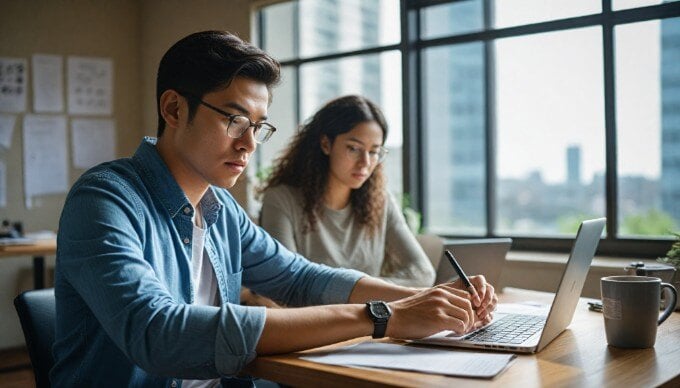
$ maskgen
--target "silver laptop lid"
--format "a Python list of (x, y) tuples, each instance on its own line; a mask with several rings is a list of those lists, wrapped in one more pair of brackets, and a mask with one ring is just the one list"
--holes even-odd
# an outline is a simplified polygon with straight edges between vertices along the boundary
[(571, 321), (583, 287), (584, 283), (603, 230), (606, 223), (606, 218), (595, 219), (583, 221), (580, 226), (573, 246), (559, 285), (536, 350), (539, 351), (548, 344), (568, 326)]
[[(509, 238), (483, 238), (481, 239), (445, 240), (444, 247), (452, 252), (458, 262), (469, 276), (482, 274), (486, 277), (487, 282), (495, 286), (498, 284), (505, 262), (506, 255), (510, 248), (513, 240)], [(435, 284), (439, 284), (458, 277), (448, 260), (444, 258), (440, 262), (438, 267)]]

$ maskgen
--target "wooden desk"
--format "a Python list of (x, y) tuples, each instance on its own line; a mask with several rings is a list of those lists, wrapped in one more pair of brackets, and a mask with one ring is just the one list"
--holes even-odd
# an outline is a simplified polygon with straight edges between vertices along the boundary
[[(524, 388), (546, 386), (620, 387), (680, 386), (680, 313), (675, 312), (659, 328), (655, 347), (651, 349), (620, 349), (607, 346), (602, 313), (588, 311), (586, 301), (581, 299), (570, 326), (540, 353), (532, 355), (519, 355), (507, 370), (492, 380), (451, 377), (410, 372), (375, 369), (362, 369), (320, 364), (298, 359), (299, 353), (275, 356), (259, 357), (246, 368), (246, 373), (291, 386), (358, 387), (375, 386), (420, 387), (518, 386)], [(511, 302), (532, 300), (547, 303), (551, 302), (552, 294), (518, 289), (507, 288), (499, 295), (502, 302)], [(370, 340), (369, 336), (321, 348), (325, 349)]]
[(45, 284), (44, 278), (45, 264), (45, 255), (52, 255), (56, 253), (56, 240), (52, 239), (53, 240), (40, 240), (34, 244), (26, 245), (0, 245), (0, 259), (4, 258), (20, 256), (33, 256), (33, 270), (34, 288), (39, 289), (44, 288)]

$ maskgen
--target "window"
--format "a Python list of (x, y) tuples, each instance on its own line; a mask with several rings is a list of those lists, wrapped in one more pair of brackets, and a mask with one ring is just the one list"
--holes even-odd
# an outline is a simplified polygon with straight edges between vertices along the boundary
[[(364, 94), (384, 107), (390, 124), (388, 176), (392, 190), (405, 190), (422, 214), (426, 230), (452, 237), (511, 236), (518, 248), (567, 250), (579, 223), (583, 218), (607, 216), (608, 224), (599, 252), (653, 257), (661, 255), (669, 248), (669, 232), (680, 229), (680, 7), (676, 1), (642, 0), (605, 0), (543, 1), (539, 0), (383, 1), (300, 0), (265, 6), (259, 10), (261, 46), (280, 57), (289, 74), (283, 104), (295, 104), (281, 109), (272, 106), (277, 115), (299, 113), (291, 122), (301, 122), (327, 99), (350, 92)], [(280, 33), (286, 28), (295, 32), (292, 38)], [(281, 17), (281, 9), (287, 9), (288, 18)]]
[(299, 124), (310, 118), (322, 105), (334, 98), (350, 94), (362, 94), (380, 106), (387, 120), (389, 130), (385, 145), (390, 150), (384, 163), (389, 189), (399, 196), (402, 191), (402, 119), (401, 52), (396, 47), (400, 40), (399, 0), (301, 0), (275, 4), (261, 8), (258, 13), (260, 46), (282, 62), (282, 85), (277, 88), (270, 110), (271, 122), (276, 124), (278, 130), (275, 136), (258, 151), (257, 160), (260, 171), (265, 171), (288, 143)]
[(618, 141), (618, 208), (620, 222), (618, 234), (623, 237), (660, 236), (671, 230), (677, 230), (680, 219), (680, 17), (619, 25), (615, 27), (616, 102)]
[(484, 48), (480, 42), (430, 48), (424, 51), (423, 62), (423, 95), (425, 151), (425, 179), (427, 198), (424, 202), (424, 214), (431, 231), (442, 234), (468, 234), (482, 235), (486, 233), (485, 214), (485, 181), (486, 147), (485, 123)]
[(678, 0), (612, 0), (612, 6), (613, 10), (618, 10), (627, 9), (646, 6), (657, 5), (665, 2), (667, 3)]
[(574, 235), (580, 219), (605, 216), (605, 184), (604, 180), (605, 160), (604, 86), (602, 66), (602, 33), (600, 27), (588, 27), (499, 39), (494, 41), (495, 61), (495, 109), (497, 142), (496, 173), (496, 233), (502, 235), (558, 236), (562, 234)]

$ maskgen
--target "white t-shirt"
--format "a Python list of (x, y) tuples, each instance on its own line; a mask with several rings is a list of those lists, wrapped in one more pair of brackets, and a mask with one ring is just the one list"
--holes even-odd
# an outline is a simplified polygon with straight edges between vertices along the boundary
[[(193, 304), (202, 305), (218, 306), (219, 300), (217, 289), (217, 279), (205, 248), (205, 240), (206, 230), (199, 227), (194, 224), (192, 238), (192, 252), (191, 267), (192, 287), (194, 294)], [(211, 379), (209, 380), (183, 380), (182, 385), (183, 388), (211, 388), (220, 386), (220, 379)]]

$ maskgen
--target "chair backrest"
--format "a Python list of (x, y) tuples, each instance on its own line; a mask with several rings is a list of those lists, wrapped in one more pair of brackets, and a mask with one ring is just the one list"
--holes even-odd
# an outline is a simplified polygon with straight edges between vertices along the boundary
[(415, 236), (417, 241), (421, 246), (423, 250), (430, 260), (433, 266), (433, 268), (437, 269), (439, 265), (441, 259), (443, 255), (444, 247), (444, 240), (437, 235), (433, 234), (419, 234)]
[(56, 312), (54, 289), (31, 290), (22, 293), (14, 299), (14, 304), (18, 314), (34, 371), (37, 387), (50, 387), (49, 372), (55, 362), (52, 353), (52, 346), (54, 341)]

